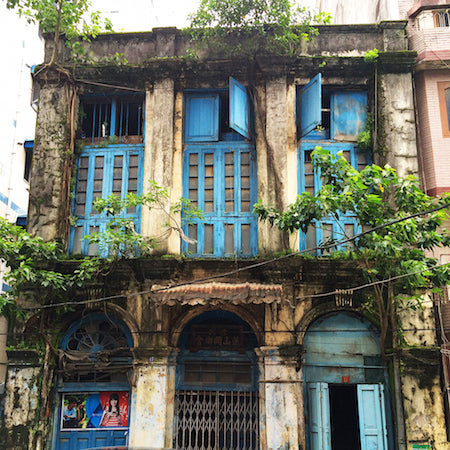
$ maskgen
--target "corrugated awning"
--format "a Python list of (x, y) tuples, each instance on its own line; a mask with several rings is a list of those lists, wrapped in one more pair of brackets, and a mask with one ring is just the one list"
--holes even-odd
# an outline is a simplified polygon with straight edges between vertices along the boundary
[(246, 283), (216, 283), (197, 284), (193, 284), (169, 288), (162, 286), (153, 286), (153, 290), (166, 289), (149, 294), (149, 298), (155, 302), (172, 306), (179, 304), (186, 305), (221, 304), (225, 303), (238, 304), (254, 303), (258, 304), (263, 303), (278, 303), (283, 300), (282, 285), (272, 284)]

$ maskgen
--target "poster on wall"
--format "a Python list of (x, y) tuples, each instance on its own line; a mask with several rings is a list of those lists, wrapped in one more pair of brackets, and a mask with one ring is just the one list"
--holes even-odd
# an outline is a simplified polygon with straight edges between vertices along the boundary
[(61, 430), (77, 430), (107, 428), (117, 428), (128, 427), (129, 395), (129, 391), (103, 391), (105, 392), (87, 393), (71, 393), (63, 395), (61, 409)]

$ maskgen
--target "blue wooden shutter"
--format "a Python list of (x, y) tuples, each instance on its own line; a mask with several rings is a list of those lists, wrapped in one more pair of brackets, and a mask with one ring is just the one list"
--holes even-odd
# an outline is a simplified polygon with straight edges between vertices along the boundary
[(327, 383), (308, 383), (307, 387), (308, 395), (308, 409), (309, 419), (308, 423), (309, 427), (310, 450), (331, 450), (330, 425), (329, 394)]
[(336, 140), (347, 141), (357, 141), (358, 136), (365, 128), (367, 116), (367, 92), (356, 92), (348, 91), (346, 92), (337, 92), (332, 95), (331, 100), (331, 121), (330, 125), (331, 131), (331, 138)]
[(190, 94), (186, 97), (185, 116), (185, 142), (195, 142), (218, 141), (219, 137), (219, 95), (215, 93), (199, 93), (197, 94)]
[(250, 123), (250, 100), (248, 96), (246, 88), (230, 76), (229, 83), (229, 103), (230, 101), (229, 109), (230, 111), (229, 124), (231, 128), (249, 140), (251, 136)]
[(357, 386), (358, 399), (359, 419), (361, 446), (361, 450), (387, 450), (387, 438), (386, 419), (384, 397), (384, 386), (376, 384), (363, 384)]
[(306, 85), (300, 90), (297, 100), (297, 123), (300, 128), (300, 137), (304, 136), (321, 124), (322, 118), (322, 111), (321, 74), (319, 73)]

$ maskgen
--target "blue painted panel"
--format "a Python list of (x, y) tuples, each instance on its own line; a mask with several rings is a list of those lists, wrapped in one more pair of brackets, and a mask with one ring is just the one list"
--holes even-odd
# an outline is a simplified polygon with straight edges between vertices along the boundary
[(331, 450), (331, 437), (330, 430), (331, 426), (330, 421), (329, 396), (328, 385), (327, 383), (307, 383), (307, 409), (309, 437), (309, 450)]
[(219, 137), (219, 94), (215, 93), (198, 93), (187, 95), (185, 109), (185, 142), (197, 142), (218, 141)]
[[(298, 154), (298, 169), (299, 193), (314, 190), (315, 194), (321, 187), (321, 178), (320, 171), (316, 171), (312, 172), (312, 166), (310, 163), (310, 153), (318, 146), (331, 152), (331, 155), (337, 156), (339, 152), (346, 155), (347, 159), (354, 168), (358, 170), (358, 158), (361, 154), (356, 145), (352, 143), (339, 143), (327, 141), (318, 143), (314, 142), (302, 142)], [(362, 229), (359, 223), (351, 212), (339, 214), (338, 218), (333, 217), (329, 217), (320, 222), (316, 223), (315, 228), (311, 227), (311, 230), (314, 235), (314, 247), (323, 244), (327, 237), (327, 233), (324, 233), (324, 229), (331, 229), (333, 237), (335, 241), (342, 240), (346, 237), (360, 233)], [(305, 250), (311, 247), (305, 233), (300, 232), (300, 249)], [(369, 165), (371, 162), (371, 158), (369, 152), (365, 152), (364, 157)], [(338, 246), (329, 250), (339, 249), (343, 249), (343, 246)]]
[(333, 93), (331, 97), (331, 119), (330, 123), (331, 129), (331, 137), (336, 140), (341, 141), (352, 141), (356, 142), (359, 134), (364, 131), (367, 117), (367, 92), (342, 91)]
[[(128, 180), (130, 165), (130, 157), (134, 156), (138, 156), (137, 194), (141, 194), (143, 190), (143, 181), (144, 149), (142, 144), (138, 145), (110, 145), (106, 148), (90, 147), (85, 147), (79, 158), (88, 156), (89, 160), (87, 182), (85, 214), (77, 216), (77, 222), (76, 226), (83, 229), (82, 236), (89, 236), (91, 227), (98, 227), (100, 233), (106, 230), (106, 226), (110, 219), (105, 213), (99, 214), (92, 208), (94, 187), (95, 167), (95, 162), (97, 157), (103, 157), (102, 197), (104, 198), (112, 193), (113, 189), (113, 182), (114, 160), (117, 155), (123, 157), (121, 196), (124, 199), (128, 192)], [(121, 217), (132, 218), (135, 226), (136, 232), (140, 233), (140, 228), (141, 206), (137, 206), (135, 213), (124, 213)], [(75, 235), (75, 228), (72, 226), (69, 244), (69, 253), (73, 252)], [(87, 239), (83, 239), (81, 243), (81, 253), (87, 255), (89, 251), (89, 243)], [(72, 205), (72, 212), (76, 217), (76, 198)], [(104, 251), (101, 256), (106, 257), (108, 252)]]
[(387, 439), (386, 417), (384, 395), (384, 385), (368, 384), (357, 385), (359, 417), (359, 422), (361, 445), (361, 450), (388, 450)]
[(319, 73), (306, 85), (301, 89), (297, 98), (297, 122), (300, 127), (300, 137), (304, 136), (321, 124), (322, 119), (321, 80), (321, 74)]
[(248, 96), (246, 88), (234, 79), (235, 78), (230, 77), (229, 84), (229, 94), (230, 108), (229, 127), (248, 139), (251, 137), (250, 124), (250, 100)]
[[(368, 365), (367, 357), (379, 358), (380, 354), (379, 341), (379, 333), (371, 324), (359, 317), (341, 313), (337, 313), (318, 320), (311, 325), (306, 334), (305, 341), (306, 355), (305, 359), (304, 372), (305, 381), (314, 382), (319, 381), (333, 383), (341, 382), (342, 376), (350, 376), (350, 383), (365, 382), (365, 369)], [(380, 359), (379, 368), (384, 368)], [(370, 363), (371, 368), (375, 367)]]
[[(189, 164), (191, 155), (198, 155), (198, 176), (197, 181), (198, 197), (198, 207), (205, 211), (205, 157), (213, 154), (213, 188), (214, 210), (209, 212), (204, 212), (204, 220), (193, 219), (193, 223), (197, 225), (197, 248), (195, 253), (188, 255), (193, 256), (215, 257), (226, 256), (248, 257), (257, 254), (257, 221), (251, 210), (256, 200), (256, 162), (254, 145), (243, 142), (221, 142), (211, 145), (201, 144), (197, 145), (193, 144), (188, 145), (184, 153), (183, 174), (183, 196), (189, 199)], [(234, 210), (225, 211), (225, 154), (232, 155), (234, 184), (233, 194)], [(250, 211), (242, 211), (241, 204), (241, 179), (245, 176), (241, 172), (241, 159), (244, 155), (249, 155), (250, 201)], [(231, 223), (234, 227), (234, 253), (226, 253), (225, 248), (225, 226)], [(213, 225), (213, 249), (205, 247), (205, 228)], [(247, 227), (250, 242), (243, 242), (242, 227)], [(187, 242), (182, 241), (182, 251), (187, 253), (189, 247)], [(185, 234), (188, 234), (188, 224), (183, 227)]]

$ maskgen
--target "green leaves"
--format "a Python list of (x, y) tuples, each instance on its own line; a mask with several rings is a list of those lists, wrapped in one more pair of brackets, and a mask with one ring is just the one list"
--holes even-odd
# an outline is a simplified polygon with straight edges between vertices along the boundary
[[(167, 229), (174, 229), (182, 235), (181, 226), (190, 222), (195, 218), (203, 218), (203, 213), (188, 200), (183, 198), (170, 207), (166, 207), (169, 197), (168, 190), (149, 180), (150, 189), (146, 194), (128, 194), (125, 199), (112, 195), (95, 200), (93, 208), (111, 218), (106, 227), (106, 231), (99, 233), (94, 233), (87, 237), (91, 244), (97, 244), (100, 254), (107, 255), (111, 258), (133, 258), (139, 256), (149, 255), (157, 245), (157, 238), (144, 236), (136, 232), (132, 219), (126, 217), (127, 208), (145, 207), (150, 210), (155, 208), (164, 212), (167, 216)], [(178, 224), (173, 214), (180, 214), (183, 210), (183, 224)]]
[(62, 273), (57, 265), (66, 257), (59, 243), (53, 242), (44, 242), (42, 238), (32, 236), (20, 227), (15, 226), (4, 219), (0, 217), (0, 259), (5, 261), (8, 269), (4, 278), (9, 287), (8, 292), (0, 294), (0, 313), (13, 313), (15, 309), (15, 298), (32, 289), (43, 303), (54, 303), (62, 300), (64, 293), (75, 287), (94, 279), (100, 267), (92, 263), (86, 266), (81, 265), (80, 269), (71, 274)]
[[(318, 33), (316, 28), (311, 24), (329, 24), (330, 16), (324, 13), (314, 14), (305, 8), (301, 8), (286, 0), (202, 0), (197, 11), (190, 16), (191, 25), (186, 31), (193, 39), (204, 46), (218, 50), (228, 55), (239, 54), (249, 57), (253, 57), (261, 52), (292, 55), (301, 40), (309, 40)], [(236, 38), (229, 41), (223, 38), (226, 37)]]
[(66, 39), (66, 44), (71, 50), (73, 57), (80, 58), (84, 53), (84, 48), (80, 43), (79, 38), (85, 41), (89, 41), (97, 37), (99, 33), (112, 31), (112, 23), (107, 19), (102, 19), (98, 11), (88, 12), (91, 6), (91, 0), (79, 0), (75, 1), (63, 0), (7, 0), (6, 4), (7, 8), (14, 9), (30, 23), (39, 23), (44, 33), (55, 33), (58, 29), (59, 5), (61, 2), (61, 14), (59, 22), (59, 34), (64, 35)]
[(420, 287), (429, 287), (439, 279), (439, 283), (449, 283), (448, 269), (437, 271), (437, 261), (428, 257), (425, 251), (438, 247), (450, 245), (450, 235), (442, 226), (443, 220), (448, 219), (450, 208), (413, 217), (411, 216), (449, 203), (449, 197), (431, 198), (421, 191), (418, 180), (414, 177), (400, 178), (392, 167), (369, 166), (358, 172), (340, 155), (333, 157), (327, 150), (317, 147), (311, 155), (315, 169), (320, 173), (322, 180), (322, 188), (313, 195), (303, 193), (283, 212), (278, 211), (259, 202), (254, 205), (254, 213), (262, 220), (267, 220), (282, 231), (291, 232), (298, 230), (305, 232), (313, 225), (318, 226), (319, 222), (329, 216), (338, 216), (345, 213), (351, 213), (362, 229), (383, 225), (400, 219), (407, 218), (359, 237), (355, 242), (352, 251), (356, 257), (366, 262), (366, 273), (371, 281), (382, 280), (412, 272), (420, 271), (421, 273), (394, 284), (394, 291), (413, 294)]

